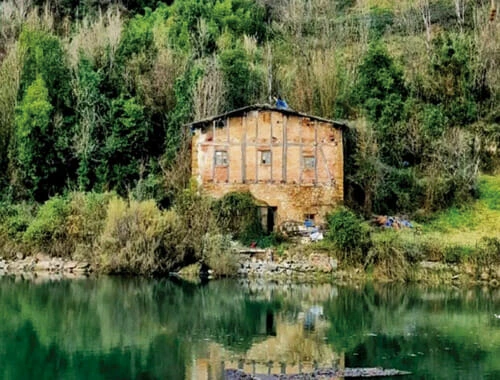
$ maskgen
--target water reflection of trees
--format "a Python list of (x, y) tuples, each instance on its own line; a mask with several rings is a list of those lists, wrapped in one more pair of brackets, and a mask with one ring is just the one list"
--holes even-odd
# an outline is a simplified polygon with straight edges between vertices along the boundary
[[(500, 363), (496, 359), (500, 353), (500, 331), (492, 323), (493, 310), (500, 308), (500, 292), (496, 290), (467, 289), (460, 291), (452, 288), (423, 290), (415, 287), (403, 287), (395, 285), (389, 285), (339, 292), (339, 297), (326, 305), (327, 312), (330, 322), (329, 339), (333, 344), (346, 350), (346, 366), (374, 366), (394, 367), (419, 373), (422, 378), (449, 379), (457, 378), (458, 370), (466, 378), (483, 378), (500, 372)], [(341, 318), (348, 314), (350, 318)]]
[[(13, 364), (0, 368), (0, 378), (31, 378), (30, 374), (37, 373), (37, 378), (69, 377), (74, 378), (105, 378), (116, 373), (118, 377), (183, 378), (192, 356), (204, 351), (207, 341), (234, 357), (270, 358), (277, 361), (319, 360), (336, 352), (346, 352), (347, 365), (395, 367), (445, 376), (460, 364), (465, 372), (471, 374), (500, 371), (500, 363), (495, 359), (500, 353), (500, 330), (490, 316), (500, 311), (500, 291), (437, 289), (422, 289), (392, 285), (355, 288), (338, 288), (329, 284), (311, 286), (295, 284), (281, 285), (219, 281), (206, 284), (176, 283), (166, 280), (107, 278), (51, 282), (15, 281), (11, 278), (2, 278), (0, 286), (0, 362)], [(316, 325), (308, 321), (310, 310), (321, 310), (321, 317)]]

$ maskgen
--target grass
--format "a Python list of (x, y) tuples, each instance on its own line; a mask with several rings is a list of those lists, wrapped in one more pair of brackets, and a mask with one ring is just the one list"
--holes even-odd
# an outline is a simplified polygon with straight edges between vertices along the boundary
[(437, 214), (434, 219), (422, 225), (423, 235), (429, 238), (435, 239), (451, 245), (460, 245), (466, 247), (474, 247), (484, 237), (490, 237), (500, 238), (500, 202), (500, 176), (481, 175), (479, 183), (479, 198), (471, 204), (460, 208), (454, 207)]

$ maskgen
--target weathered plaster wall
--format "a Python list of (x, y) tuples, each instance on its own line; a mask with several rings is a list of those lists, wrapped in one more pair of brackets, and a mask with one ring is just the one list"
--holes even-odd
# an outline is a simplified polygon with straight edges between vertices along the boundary
[[(220, 197), (229, 192), (236, 191), (250, 191), (255, 198), (273, 207), (278, 207), (277, 224), (290, 220), (303, 220), (304, 214), (316, 214), (318, 223), (322, 221), (324, 214), (343, 199), (343, 159), (341, 130), (333, 127), (332, 124), (298, 116), (287, 116), (277, 111), (261, 110), (254, 110), (243, 116), (231, 117), (223, 121), (217, 121), (203, 129), (197, 129), (193, 138), (192, 173), (207, 192), (216, 197)], [(227, 152), (228, 165), (215, 165), (215, 151)], [(264, 151), (272, 152), (270, 164), (260, 162)], [(310, 168), (305, 167), (304, 157), (314, 157), (314, 165)]]

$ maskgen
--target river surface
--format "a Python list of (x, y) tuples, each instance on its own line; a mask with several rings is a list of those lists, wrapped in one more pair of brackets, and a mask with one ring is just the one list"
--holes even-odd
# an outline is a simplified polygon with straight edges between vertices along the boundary
[(359, 287), (346, 287), (329, 284), (318, 285), (247, 283), (240, 281), (213, 281), (206, 284), (184, 283), (176, 281), (109, 277), (65, 280), (28, 280), (0, 276), (0, 379), (222, 379), (223, 369), (242, 367), (250, 373), (308, 372), (315, 366), (365, 367), (378, 366), (413, 372), (404, 379), (500, 379), (500, 320), (493, 315), (500, 314), (500, 290), (437, 288), (428, 289), (398, 285), (371, 285)]

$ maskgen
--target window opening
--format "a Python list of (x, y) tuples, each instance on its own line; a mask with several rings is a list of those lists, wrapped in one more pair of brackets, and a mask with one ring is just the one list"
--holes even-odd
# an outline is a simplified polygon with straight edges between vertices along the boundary
[(270, 165), (271, 163), (271, 151), (261, 151), (261, 156), (260, 163), (266, 165)]
[(227, 166), (228, 164), (228, 155), (227, 151), (216, 151), (215, 154), (215, 166)]
[(311, 169), (315, 167), (315, 157), (313, 156), (304, 156), (303, 159), (303, 165), (304, 169)]

